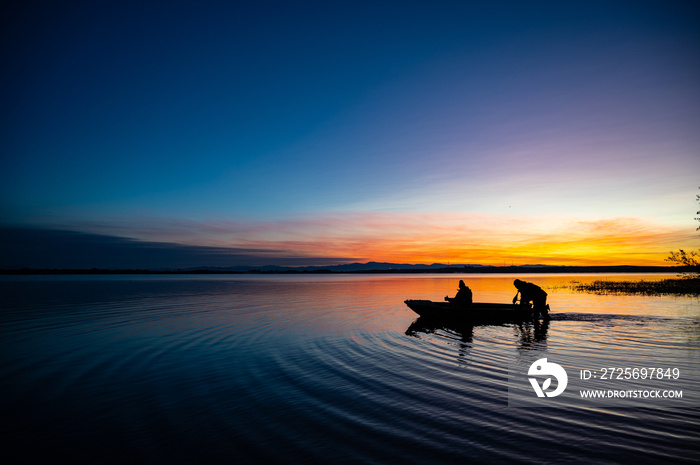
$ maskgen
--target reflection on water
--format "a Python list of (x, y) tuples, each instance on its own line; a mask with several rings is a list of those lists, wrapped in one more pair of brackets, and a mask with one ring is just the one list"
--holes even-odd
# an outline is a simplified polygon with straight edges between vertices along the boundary
[(449, 331), (466, 343), (471, 343), (472, 339), (474, 326), (469, 324), (453, 324), (449, 326), (443, 326), (443, 324), (434, 320), (423, 317), (420, 317), (413, 321), (406, 331), (406, 335), (418, 337), (420, 333), (429, 334), (434, 334), (439, 329), (443, 329)]
[[(562, 284), (590, 277), (533, 276), (526, 279), (547, 289), (553, 318), (549, 324), (529, 322), (496, 326), (448, 327), (422, 321), (402, 303), (407, 299), (443, 299), (462, 277), (474, 292), (474, 301), (509, 302), (513, 295), (512, 277), (501, 276), (286, 276), (6, 278), (1, 281), (0, 333), (3, 341), (0, 392), (8, 453), (21, 452), (28, 462), (46, 456), (89, 462), (180, 462), (225, 461), (239, 463), (555, 463), (572, 462), (623, 463), (630, 457), (641, 463), (698, 463), (696, 442), (700, 432), (700, 409), (694, 399), (683, 399), (682, 408), (589, 409), (572, 406), (562, 409), (521, 409), (508, 407), (508, 365), (513, 360), (527, 360), (541, 352), (578, 363), (583, 354), (596, 360), (636, 361), (677, 366), (688, 373), (700, 364), (700, 312), (697, 299), (605, 296), (592, 296), (570, 292)], [(696, 372), (678, 385), (690, 392), (700, 381)]]
[[(459, 340), (466, 345), (472, 345), (475, 325), (467, 323), (448, 323), (448, 324), (423, 317), (418, 317), (407, 329), (405, 334), (409, 336), (420, 338), (422, 334), (435, 334), (439, 330), (452, 337)], [(546, 350), (547, 331), (550, 323), (549, 321), (534, 320), (515, 324), (513, 323), (497, 325), (488, 325), (513, 328), (521, 350)]]
[(520, 342), (519, 347), (522, 350), (539, 350), (543, 351), (547, 349), (547, 335), (550, 324), (550, 321), (542, 321), (537, 320), (530, 322), (522, 323), (516, 326), (516, 334), (518, 337)]

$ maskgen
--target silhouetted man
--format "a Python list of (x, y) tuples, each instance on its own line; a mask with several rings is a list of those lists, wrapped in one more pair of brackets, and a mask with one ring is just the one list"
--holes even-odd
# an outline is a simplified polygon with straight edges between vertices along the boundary
[(459, 289), (455, 297), (453, 298), (446, 296), (445, 299), (447, 301), (453, 306), (463, 308), (469, 308), (472, 303), (472, 292), (469, 287), (466, 286), (463, 280), (459, 280)]
[(533, 304), (533, 309), (537, 318), (538, 314), (545, 320), (549, 320), (548, 307), (546, 303), (547, 293), (538, 286), (532, 283), (526, 282), (516, 279), (514, 284), (518, 291), (513, 299), (513, 305), (517, 302), (519, 293), (520, 295), (520, 306), (527, 306), (531, 301)]

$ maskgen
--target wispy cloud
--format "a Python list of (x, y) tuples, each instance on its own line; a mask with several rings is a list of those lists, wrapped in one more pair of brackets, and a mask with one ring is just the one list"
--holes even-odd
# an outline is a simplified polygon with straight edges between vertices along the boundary
[(66, 268), (85, 269), (96, 268), (119, 269), (171, 269), (197, 267), (226, 267), (247, 265), (254, 266), (275, 265), (290, 266), (339, 264), (356, 261), (347, 257), (329, 257), (296, 255), (290, 250), (267, 248), (254, 249), (248, 248), (196, 246), (162, 242), (140, 241), (122, 237), (62, 230), (52, 230), (28, 228), (0, 228), (0, 268), (7, 269), (30, 268)]
[(353, 212), (290, 218), (272, 221), (206, 222), (143, 219), (128, 223), (96, 223), (83, 228), (94, 234), (106, 234), (134, 238), (145, 248), (149, 244), (155, 249), (164, 249), (165, 242), (178, 254), (197, 251), (207, 263), (241, 263), (247, 260), (252, 264), (271, 263), (326, 265), (351, 261), (383, 261), (405, 263), (423, 263), (444, 262), (500, 265), (504, 263), (527, 264), (535, 263), (605, 265), (621, 264), (642, 265), (662, 265), (669, 251), (685, 246), (694, 239), (692, 230), (632, 217), (581, 218), (571, 215), (528, 215), (469, 213), (403, 213)]

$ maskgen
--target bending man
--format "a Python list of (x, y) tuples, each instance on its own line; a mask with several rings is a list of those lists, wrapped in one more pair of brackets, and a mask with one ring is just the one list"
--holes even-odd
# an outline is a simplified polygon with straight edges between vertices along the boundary
[(535, 317), (541, 316), (545, 321), (550, 319), (548, 312), (549, 307), (546, 302), (547, 294), (542, 288), (532, 283), (526, 282), (516, 279), (514, 284), (518, 291), (513, 299), (513, 305), (517, 302), (519, 293), (520, 295), (520, 305), (525, 306), (532, 302)]

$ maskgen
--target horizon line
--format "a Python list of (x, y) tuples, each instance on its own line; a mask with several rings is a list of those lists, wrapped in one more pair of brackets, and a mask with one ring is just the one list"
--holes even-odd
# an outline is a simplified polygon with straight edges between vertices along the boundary
[[(461, 272), (475, 274), (482, 272), (498, 274), (519, 273), (559, 273), (569, 271), (584, 273), (615, 272), (673, 272), (680, 273), (691, 270), (691, 267), (668, 265), (508, 265), (447, 265), (438, 263), (428, 264), (402, 264), (370, 261), (365, 263), (357, 263), (329, 266), (290, 266), (268, 265), (261, 266), (247, 265), (224, 267), (213, 267), (209, 266), (180, 268), (28, 268), (0, 269), (0, 275), (103, 274), (295, 274), (315, 274), (326, 273), (330, 274), (393, 273), (457, 273)], [(365, 268), (374, 264), (386, 266), (383, 268)]]

